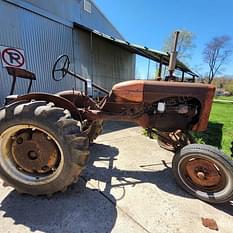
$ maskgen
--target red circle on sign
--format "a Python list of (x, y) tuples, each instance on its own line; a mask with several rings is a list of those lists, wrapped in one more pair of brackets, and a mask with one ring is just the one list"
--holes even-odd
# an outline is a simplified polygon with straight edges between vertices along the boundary
[[(4, 62), (8, 65), (12, 67), (22, 67), (20, 66), (24, 65), (25, 59), (24, 61), (24, 57), (22, 53), (16, 49), (12, 48), (8, 48), (2, 51), (2, 58)], [(6, 60), (4, 56), (6, 52), (8, 55), (9, 53), (9, 51), (13, 51), (18, 54), (19, 54), (21, 59), (20, 58), (20, 63), (17, 64), (19, 65), (15, 65), (10, 63)]]

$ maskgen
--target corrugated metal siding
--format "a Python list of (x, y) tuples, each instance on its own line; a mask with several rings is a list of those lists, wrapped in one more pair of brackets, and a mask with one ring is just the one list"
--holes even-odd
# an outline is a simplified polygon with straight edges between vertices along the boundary
[(134, 79), (135, 73), (135, 55), (108, 42), (97, 37), (93, 35), (91, 45), (91, 34), (83, 30), (75, 29), (74, 32), (74, 53), (76, 72), (87, 78), (92, 79), (96, 83), (101, 86), (111, 91), (111, 88), (115, 83), (131, 79)]
[[(55, 21), (4, 1), (0, 1), (0, 45), (24, 49), (26, 58), (27, 69), (35, 73), (37, 77), (37, 81), (33, 82), (32, 91), (37, 92), (44, 92), (55, 93), (62, 90), (75, 88), (83, 91), (83, 83), (67, 76), (63, 81), (59, 82), (53, 81), (51, 75), (52, 67), (57, 57), (62, 54), (67, 54), (71, 61), (71, 65), (70, 70), (80, 74), (87, 78), (93, 79), (93, 81), (110, 90), (113, 84), (117, 82), (134, 78), (135, 64), (135, 56), (127, 51), (98, 38), (93, 36), (92, 45), (91, 40), (90, 33), (80, 30), (71, 28)], [(11, 85), (11, 80), (5, 69), (0, 66), (0, 87), (1, 85), (0, 100), (2, 105), (5, 96), (9, 94)], [(22, 94), (26, 92), (28, 84), (28, 80), (17, 80), (16, 90), (15, 94)]]
[[(64, 81), (58, 82), (53, 81), (51, 75), (52, 66), (57, 58), (60, 54), (67, 54), (70, 58), (73, 65), (73, 40), (72, 29), (68, 27), (45, 18), (23, 9), (2, 1), (0, 1), (0, 26), (1, 30), (0, 37), (0, 45), (24, 49), (26, 58), (27, 69), (35, 73), (37, 78), (37, 81), (33, 83), (32, 91), (56, 92), (61, 90), (73, 88), (75, 86), (75, 82), (73, 78), (66, 78)], [(5, 96), (9, 94), (11, 83), (11, 81), (7, 73), (5, 68), (0, 67), (0, 88), (1, 86), (0, 98), (2, 103)], [(17, 94), (25, 93), (27, 86), (27, 80), (17, 80)]]
[(91, 2), (92, 7), (91, 8), (91, 13), (88, 13), (88, 12), (84, 10), (84, 0), (83, 0), (80, 2), (80, 6), (82, 10), (80, 12), (80, 21), (76, 20), (75, 22), (79, 23), (86, 26), (87, 27), (91, 28), (106, 34), (117, 38), (120, 39), (124, 39), (123, 37), (111, 23), (96, 6), (91, 0), (87, 0), (90, 2)]
[[(55, 0), (20, 0), (24, 3), (29, 3), (29, 5), (24, 7), (30, 7), (30, 5), (39, 9), (41, 9), (44, 11), (49, 12), (53, 15), (69, 21), (73, 23), (74, 22), (81, 24), (104, 33), (123, 40), (123, 37), (111, 23), (103, 14), (98, 8), (93, 1), (89, 0), (87, 1), (91, 3), (91, 13), (84, 10), (84, 0)], [(20, 1), (14, 0), (10, 0), (13, 2), (18, 2)]]

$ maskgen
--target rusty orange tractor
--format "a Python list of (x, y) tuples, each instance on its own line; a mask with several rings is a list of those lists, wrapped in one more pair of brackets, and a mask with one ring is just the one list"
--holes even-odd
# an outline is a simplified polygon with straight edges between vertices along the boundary
[[(110, 93), (92, 82), (91, 86), (105, 93), (104, 97), (98, 102), (91, 98), (86, 93), (90, 85), (84, 78), (69, 71), (69, 59), (65, 54), (58, 59), (53, 68), (53, 78), (57, 81), (70, 74), (84, 81), (85, 85), (85, 93), (74, 90), (60, 92), (54, 95), (43, 93), (32, 93), (8, 99), (7, 103), (0, 111), (0, 174), (2, 179), (21, 193), (36, 195), (50, 195), (56, 192), (65, 190), (68, 186), (77, 180), (88, 159), (89, 153), (89, 145), (100, 133), (102, 129), (102, 122), (111, 120), (118, 121), (128, 121), (133, 122), (145, 128), (150, 132), (154, 131), (158, 136), (160, 145), (175, 152), (172, 164), (173, 173), (178, 183), (191, 194), (207, 202), (218, 203), (230, 200), (233, 195), (233, 168), (232, 161), (215, 148), (210, 146), (195, 144), (188, 131), (204, 131), (207, 126), (215, 89), (212, 85), (183, 82), (149, 81), (136, 80), (124, 82), (114, 85)], [(15, 68), (11, 73), (33, 79), (33, 75), (26, 73), (22, 74)]]

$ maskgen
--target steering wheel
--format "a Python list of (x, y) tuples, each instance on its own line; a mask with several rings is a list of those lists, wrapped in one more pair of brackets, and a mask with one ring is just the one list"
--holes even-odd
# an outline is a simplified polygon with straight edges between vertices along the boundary
[(69, 67), (70, 63), (69, 57), (66, 55), (63, 55), (59, 56), (53, 66), (52, 72), (52, 76), (53, 80), (57, 81), (61, 81), (66, 75), (68, 72)]

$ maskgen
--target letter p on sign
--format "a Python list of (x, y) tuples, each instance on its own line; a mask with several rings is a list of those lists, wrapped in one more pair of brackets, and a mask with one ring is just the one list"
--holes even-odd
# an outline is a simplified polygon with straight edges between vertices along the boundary
[(22, 49), (18, 49), (9, 47), (0, 46), (0, 55), (3, 67), (13, 67), (17, 68), (26, 69), (25, 56), (24, 52)]

